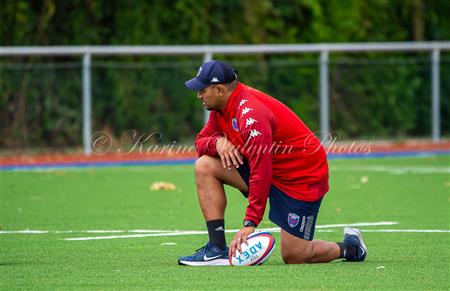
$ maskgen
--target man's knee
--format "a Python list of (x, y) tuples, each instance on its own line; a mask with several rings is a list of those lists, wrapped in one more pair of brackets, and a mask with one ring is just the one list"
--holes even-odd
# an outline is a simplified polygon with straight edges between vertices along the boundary
[(203, 176), (207, 175), (214, 174), (215, 171), (214, 171), (218, 164), (218, 162), (216, 158), (209, 156), (205, 155), (200, 157), (200, 158), (196, 160), (194, 168), (195, 170), (195, 175), (198, 176)]

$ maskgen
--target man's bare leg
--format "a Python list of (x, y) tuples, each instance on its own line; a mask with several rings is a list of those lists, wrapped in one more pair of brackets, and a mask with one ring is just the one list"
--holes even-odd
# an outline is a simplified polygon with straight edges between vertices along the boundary
[(192, 256), (181, 256), (177, 262), (181, 265), (200, 266), (223, 265), (229, 265), (228, 254), (224, 232), (224, 213), (227, 202), (223, 184), (227, 184), (244, 191), (248, 191), (248, 187), (234, 167), (230, 168), (224, 168), (220, 159), (208, 156), (202, 156), (195, 162), (195, 177), (197, 185), (199, 203), (205, 219), (208, 230), (209, 238), (209, 243), (204, 247), (196, 251)]
[(340, 249), (337, 243), (320, 240), (314, 240), (310, 241), (299, 238), (281, 229), (281, 251), (282, 257), (285, 263), (290, 264), (313, 263), (322, 263), (329, 262), (340, 257)]
[(224, 218), (224, 212), (227, 202), (223, 184), (226, 184), (243, 191), (248, 191), (248, 187), (234, 166), (231, 169), (223, 168), (222, 164), (219, 158), (215, 158), (210, 156), (202, 156), (195, 162), (195, 176), (197, 187), (199, 203), (206, 221), (216, 220)]

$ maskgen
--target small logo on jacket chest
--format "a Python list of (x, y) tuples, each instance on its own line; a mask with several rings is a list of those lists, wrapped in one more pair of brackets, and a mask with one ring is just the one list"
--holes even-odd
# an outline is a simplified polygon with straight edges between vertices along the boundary
[(236, 118), (233, 118), (232, 121), (232, 128), (236, 131), (238, 132), (239, 131), (238, 128), (238, 123)]

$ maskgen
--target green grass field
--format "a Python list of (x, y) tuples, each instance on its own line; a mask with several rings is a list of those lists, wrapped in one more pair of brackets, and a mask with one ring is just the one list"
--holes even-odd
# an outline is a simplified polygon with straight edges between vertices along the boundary
[[(367, 259), (364, 263), (350, 263), (335, 261), (329, 264), (303, 265), (285, 265), (281, 260), (279, 245), (266, 265), (255, 267), (185, 267), (177, 265), (177, 257), (191, 253), (206, 243), (207, 235), (150, 236), (95, 240), (69, 241), (63, 239), (70, 238), (135, 235), (139, 233), (86, 233), (90, 230), (204, 230), (204, 223), (197, 202), (192, 165), (71, 169), (36, 171), (2, 171), (1, 176), (1, 213), (0, 256), (1, 290), (48, 289), (125, 290), (184, 289), (250, 290), (289, 290), (312, 289), (449, 290), (450, 253), (449, 212), (450, 172), (449, 155), (440, 157), (349, 160), (330, 160), (331, 188), (323, 202), (317, 225), (391, 221), (399, 224), (361, 227), (369, 252)], [(228, 205), (225, 225), (230, 229), (240, 228), (246, 203), (238, 191), (228, 188)], [(336, 241), (342, 241), (342, 227), (317, 228), (315, 238)], [(150, 191), (150, 185), (156, 181), (167, 181), (176, 184), (176, 191)], [(42, 234), (21, 234), (4, 232), (25, 229), (50, 231)], [(448, 230), (446, 232), (398, 232), (398, 230)], [(265, 217), (260, 227), (275, 227)], [(397, 230), (389, 233), (382, 230)], [(232, 232), (226, 237), (231, 240)], [(279, 233), (273, 233), (278, 240)]]

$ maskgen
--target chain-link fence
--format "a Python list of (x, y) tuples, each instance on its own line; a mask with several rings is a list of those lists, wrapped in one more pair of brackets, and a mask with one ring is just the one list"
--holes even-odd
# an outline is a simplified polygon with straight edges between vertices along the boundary
[[(416, 137), (431, 137), (431, 59), (429, 53), (385, 54), (378, 53), (352, 54), (330, 55), (329, 72), (330, 130), (342, 138), (386, 139)], [(118, 139), (131, 130), (145, 134), (158, 133), (157, 139), (162, 142), (192, 143), (195, 134), (201, 129), (203, 122), (202, 106), (193, 93), (184, 88), (184, 81), (194, 76), (202, 61), (201, 57), (172, 56), (168, 57), (142, 56), (114, 57), (94, 57), (91, 64), (92, 108), (92, 132), (103, 131)], [(69, 148), (82, 147), (82, 65), (78, 58), (61, 58), (35, 57), (31, 58), (2, 58), (0, 63), (1, 121), (1, 137), (0, 145), (3, 150), (14, 149)], [(222, 59), (229, 62), (238, 70), (241, 81), (269, 94), (285, 103), (314, 131), (320, 131), (319, 106), (319, 67), (317, 54), (292, 54), (272, 55), (259, 54), (243, 56), (214, 55), (214, 59)], [(447, 136), (450, 132), (450, 54), (441, 52), (440, 65), (440, 93), (441, 133)]]

